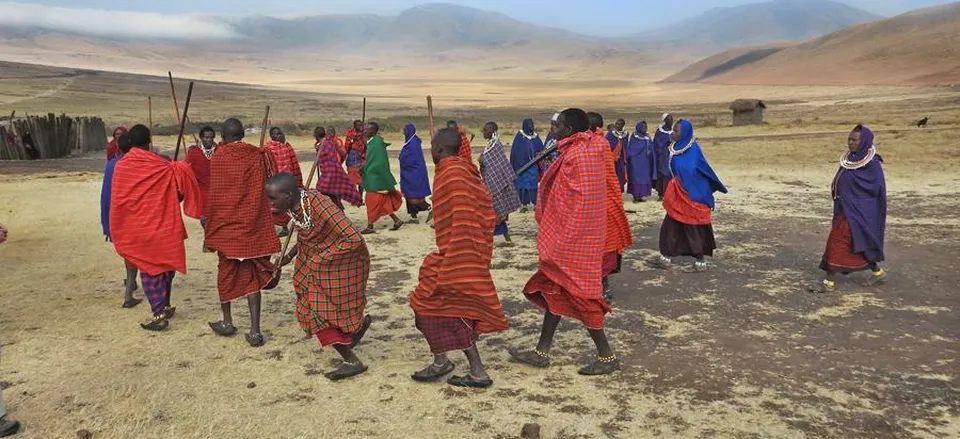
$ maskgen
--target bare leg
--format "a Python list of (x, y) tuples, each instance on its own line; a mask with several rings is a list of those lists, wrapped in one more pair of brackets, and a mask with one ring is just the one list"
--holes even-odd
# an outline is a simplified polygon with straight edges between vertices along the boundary
[(137, 287), (138, 268), (126, 268), (125, 294), (124, 296), (125, 302), (133, 301), (133, 293)]
[(598, 356), (603, 357), (610, 357), (614, 354), (610, 346), (606, 336), (604, 330), (601, 329), (597, 330), (589, 329), (588, 331), (597, 348)]
[(222, 322), (227, 325), (232, 326), (233, 324), (232, 317), (231, 302), (221, 303), (222, 317)]
[(481, 380), (488, 379), (489, 377), (483, 364), (476, 344), (469, 349), (463, 351), (466, 356), (469, 363), (470, 371), (470, 376)]
[(541, 335), (537, 346), (537, 350), (545, 354), (549, 354), (552, 345), (556, 330), (560, 322), (561, 318), (560, 316), (545, 312), (542, 326)]
[(249, 309), (251, 321), (250, 336), (260, 335), (261, 331), (260, 324), (262, 294), (259, 292), (247, 296), (248, 307)]
[(334, 347), (336, 351), (340, 354), (344, 362), (355, 364), (361, 364), (361, 362), (354, 352), (353, 349), (346, 345), (336, 344), (335, 343)]

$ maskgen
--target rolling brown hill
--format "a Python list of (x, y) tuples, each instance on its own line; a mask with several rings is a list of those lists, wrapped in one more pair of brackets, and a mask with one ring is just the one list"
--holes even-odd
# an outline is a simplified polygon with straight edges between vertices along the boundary
[(850, 84), (905, 85), (951, 85), (960, 83), (960, 1), (946, 5), (918, 10), (884, 20), (858, 25), (792, 46), (764, 46), (747, 49), (737, 49), (707, 58), (667, 78), (666, 82), (702, 82), (722, 84), (757, 85), (846, 85)]

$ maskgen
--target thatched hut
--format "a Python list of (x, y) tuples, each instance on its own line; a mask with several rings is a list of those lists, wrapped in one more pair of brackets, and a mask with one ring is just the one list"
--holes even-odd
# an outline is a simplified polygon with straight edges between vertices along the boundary
[(752, 125), (758, 125), (763, 123), (763, 117), (766, 106), (761, 100), (755, 99), (737, 99), (731, 104), (730, 108), (733, 112), (733, 126)]

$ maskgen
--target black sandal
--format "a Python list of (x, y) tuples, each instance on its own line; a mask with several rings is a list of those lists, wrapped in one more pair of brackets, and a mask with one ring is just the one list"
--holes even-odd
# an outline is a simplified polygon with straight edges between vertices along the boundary
[(0, 419), (0, 437), (6, 437), (11, 436), (18, 433), (20, 429), (21, 425), (18, 421)]
[(438, 381), (453, 371), (455, 367), (454, 363), (448, 360), (444, 365), (440, 366), (438, 371), (434, 373), (430, 373), (430, 369), (436, 365), (432, 363), (426, 368), (411, 375), (411, 378), (415, 381), (425, 383), (432, 383)]
[(228, 324), (222, 321), (208, 323), (210, 327), (217, 335), (225, 337), (229, 337), (234, 336), (238, 332), (236, 327), (231, 324)]
[(396, 231), (403, 227), (403, 226), (405, 223), (401, 221), (399, 222), (395, 222), (394, 226), (389, 230), (391, 231)]
[(369, 328), (372, 322), (372, 318), (368, 315), (363, 319), (360, 329), (352, 335), (352, 341), (349, 348), (353, 348), (359, 344), (362, 339)]
[(478, 379), (468, 374), (469, 375), (463, 376), (453, 375), (446, 381), (450, 386), (460, 387), (482, 389), (486, 389), (493, 385), (493, 380), (489, 378), (483, 379)]
[(369, 368), (361, 363), (357, 364), (354, 364), (343, 362), (339, 368), (324, 375), (328, 379), (335, 382), (339, 381), (359, 375), (367, 371)]
[(130, 309), (135, 307), (141, 303), (142, 303), (143, 299), (140, 299), (132, 298), (128, 300), (125, 300), (122, 306), (122, 308), (126, 309)]
[(260, 333), (255, 334), (246, 334), (245, 336), (246, 340), (251, 347), (262, 347), (265, 343), (264, 336)]
[(597, 376), (610, 374), (620, 370), (620, 364), (619, 359), (615, 356), (605, 358), (603, 357), (598, 357), (596, 361), (593, 363), (580, 369), (578, 373), (585, 376)]
[(550, 359), (549, 354), (540, 353), (537, 349), (530, 351), (522, 351), (510, 350), (508, 352), (512, 360), (519, 363), (539, 368), (547, 368), (550, 364)]
[(159, 332), (165, 330), (169, 326), (169, 322), (161, 315), (156, 316), (148, 323), (141, 323), (140, 326), (144, 329), (150, 331)]

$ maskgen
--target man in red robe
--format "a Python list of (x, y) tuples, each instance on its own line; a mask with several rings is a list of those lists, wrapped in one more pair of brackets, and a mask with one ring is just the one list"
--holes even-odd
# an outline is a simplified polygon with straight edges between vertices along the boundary
[(366, 146), (367, 140), (364, 136), (364, 129), (363, 122), (359, 120), (355, 120), (351, 129), (347, 132), (345, 140), (346, 148), (345, 164), (347, 168), (347, 172), (352, 182), (358, 186), (358, 190), (362, 198), (364, 191), (363, 177), (361, 171), (366, 163)]
[(540, 186), (535, 214), (538, 225), (537, 247), (539, 254), (539, 270), (527, 283), (524, 293), (528, 299), (545, 311), (540, 340), (536, 348), (530, 351), (510, 351), (511, 356), (518, 362), (542, 368), (550, 365), (550, 351), (556, 330), (562, 316), (577, 319), (585, 325), (597, 348), (597, 361), (579, 370), (582, 375), (597, 375), (608, 374), (619, 370), (619, 361), (610, 346), (604, 331), (605, 315), (612, 309), (602, 297), (603, 259), (607, 222), (605, 193), (607, 160), (610, 153), (608, 144), (595, 141), (595, 134), (591, 132), (587, 114), (579, 109), (567, 109), (554, 117), (551, 137), (558, 140), (560, 156), (547, 171)]
[(267, 150), (243, 142), (244, 127), (238, 119), (227, 119), (222, 134), (224, 144), (219, 146), (210, 163), (211, 173), (208, 216), (205, 231), (205, 249), (218, 252), (218, 289), (223, 317), (221, 321), (211, 322), (210, 327), (220, 336), (233, 336), (237, 331), (232, 319), (231, 302), (246, 296), (251, 318), (251, 327), (246, 339), (251, 346), (258, 347), (265, 343), (260, 329), (261, 291), (272, 279), (274, 269), (270, 256), (280, 252), (280, 244), (271, 218), (267, 213), (270, 208), (264, 189), (267, 180), (276, 170), (271, 167)]
[[(327, 126), (325, 130), (326, 138), (330, 140), (335, 146), (341, 163), (345, 160), (346, 156), (346, 145), (344, 139), (338, 138), (335, 127), (331, 126)], [(315, 145), (315, 147), (319, 153), (320, 148), (319, 144)]]
[[(611, 150), (607, 157), (607, 165), (605, 171), (606, 186), (605, 197), (605, 207), (607, 222), (604, 241), (603, 268), (603, 276), (604, 298), (610, 303), (613, 299), (613, 293), (609, 286), (609, 275), (619, 273), (622, 265), (622, 256), (626, 248), (633, 244), (632, 234), (622, 201), (622, 189), (616, 169), (619, 153), (615, 150)], [(591, 111), (588, 115), (591, 130), (594, 134), (594, 141), (609, 148), (609, 138), (602, 132), (603, 120), (602, 115)]]
[(128, 132), (127, 128), (123, 126), (119, 126), (114, 129), (113, 134), (112, 140), (108, 144), (106, 148), (106, 155), (108, 161), (118, 156), (122, 153), (119, 146), (119, 140), (122, 135)]
[[(191, 146), (188, 150), (186, 156), (186, 160), (195, 175), (200, 188), (202, 200), (206, 209), (209, 194), (210, 176), (210, 161), (217, 147), (215, 140), (216, 135), (214, 129), (209, 126), (204, 126), (199, 133), (200, 144)], [(206, 210), (199, 220), (202, 226), (206, 224)]]
[(476, 167), (458, 154), (460, 143), (459, 133), (452, 129), (444, 129), (437, 133), (433, 141), (431, 150), (436, 169), (433, 205), (437, 250), (424, 259), (419, 275), (419, 283), (410, 298), (410, 305), (414, 312), (417, 328), (424, 334), (434, 358), (432, 363), (412, 376), (415, 381), (435, 382), (453, 371), (454, 365), (447, 357), (448, 351), (464, 351), (470, 365), (469, 375), (453, 376), (447, 380), (448, 384), (459, 387), (486, 388), (493, 384), (482, 363), (476, 344), (476, 337), (481, 334), (504, 331), (509, 328), (490, 273), (493, 248), (493, 229), (497, 219), (491, 196), (483, 182)]
[(203, 210), (202, 199), (196, 179), (188, 164), (181, 162), (174, 162), (148, 151), (151, 138), (149, 128), (137, 124), (128, 133), (132, 147), (115, 166), (112, 182), (110, 214), (111, 239), (119, 255), (138, 267), (145, 295), (150, 303), (153, 318), (149, 323), (141, 324), (144, 329), (155, 331), (166, 329), (176, 309), (170, 306), (172, 282), (176, 271), (186, 274), (186, 261), (184, 241), (187, 237), (179, 202), (183, 200), (183, 214), (199, 219)]
[[(294, 148), (287, 142), (284, 134), (279, 127), (272, 127), (269, 132), (270, 139), (265, 146), (270, 155), (274, 167), (278, 173), (286, 172), (292, 174), (297, 180), (302, 188), (303, 186), (303, 180), (301, 168)], [(271, 206), (271, 212), (275, 225), (282, 226), (279, 236), (283, 237), (289, 234), (288, 224), (290, 220), (289, 215), (277, 212)]]
[(474, 134), (468, 134), (465, 129), (459, 127), (457, 122), (453, 120), (447, 121), (447, 128), (456, 130), (460, 137), (460, 146), (458, 150), (458, 155), (472, 164), (472, 154), (471, 143), (474, 138)]

